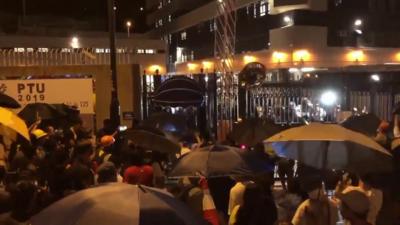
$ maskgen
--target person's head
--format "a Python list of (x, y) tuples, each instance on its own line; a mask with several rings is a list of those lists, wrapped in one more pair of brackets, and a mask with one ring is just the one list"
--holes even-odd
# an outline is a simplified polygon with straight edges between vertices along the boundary
[(303, 180), (301, 186), (302, 190), (307, 193), (310, 200), (319, 200), (325, 197), (325, 193), (323, 189), (322, 181), (320, 177), (308, 177)]
[(103, 128), (108, 128), (112, 127), (112, 123), (111, 119), (104, 119), (103, 122)]
[(341, 201), (340, 206), (340, 210), (343, 217), (347, 220), (352, 221), (363, 220), (365, 221), (367, 217), (368, 211), (369, 213), (370, 203), (368, 197), (362, 192), (357, 190), (353, 190), (346, 193), (339, 194), (338, 197)]
[(142, 166), (140, 167), (136, 166), (132, 166), (128, 168), (127, 168), (124, 173), (124, 182), (130, 184), (140, 184), (150, 186), (152, 186), (153, 180), (153, 171), (151, 167), (149, 166)]
[(115, 166), (112, 162), (103, 162), (105, 163), (101, 164), (97, 171), (98, 176), (97, 181), (99, 184), (104, 183), (117, 182), (117, 170)]
[(12, 187), (10, 191), (12, 210), (12, 217), (20, 222), (25, 221), (30, 217), (34, 208), (34, 203), (37, 190), (36, 186), (31, 182), (29, 181), (19, 181), (16, 185)]
[(93, 144), (91, 140), (85, 139), (87, 140), (80, 140), (76, 145), (74, 148), (74, 157), (78, 159), (82, 160), (85, 162), (89, 162), (91, 159), (93, 152)]
[(263, 203), (264, 196), (262, 188), (258, 185), (254, 183), (250, 183), (246, 185), (245, 191), (243, 195), (243, 207), (245, 208), (256, 207)]
[(115, 142), (115, 138), (113, 136), (109, 135), (104, 135), (102, 138), (101, 136), (100, 143), (102, 147), (108, 147), (114, 144)]
[(364, 189), (366, 190), (370, 190), (372, 187), (371, 183), (372, 181), (372, 176), (369, 174), (365, 174), (367, 175), (360, 176), (359, 182), (359, 186)]

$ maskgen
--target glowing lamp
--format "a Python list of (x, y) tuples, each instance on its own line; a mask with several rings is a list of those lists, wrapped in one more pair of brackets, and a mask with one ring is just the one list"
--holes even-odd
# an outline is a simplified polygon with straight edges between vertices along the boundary
[(188, 63), (187, 66), (190, 72), (191, 71), (192, 71), (196, 69), (198, 65), (193, 63)]
[(149, 67), (149, 71), (154, 74), (159, 73), (161, 72), (162, 68), (160, 65), (152, 65)]
[(248, 55), (245, 55), (243, 58), (244, 64), (248, 64), (254, 62), (258, 61), (257, 60), (256, 57)]
[(347, 58), (350, 61), (356, 62), (363, 61), (365, 58), (364, 52), (360, 50), (354, 50), (356, 51), (352, 51), (348, 53)]
[(320, 100), (323, 105), (328, 106), (332, 106), (336, 103), (337, 99), (337, 94), (335, 92), (331, 91), (327, 91), (325, 92), (321, 95), (321, 99)]
[(311, 59), (311, 54), (306, 50), (298, 50), (293, 53), (293, 60), (298, 62), (301, 61), (299, 62), (306, 61), (310, 61)]
[(272, 60), (274, 63), (278, 63), (287, 61), (288, 55), (286, 53), (282, 52), (274, 51), (276, 52), (273, 52), (272, 56)]
[(211, 69), (213, 67), (213, 63), (209, 61), (203, 61), (202, 64), (203, 68), (206, 69)]

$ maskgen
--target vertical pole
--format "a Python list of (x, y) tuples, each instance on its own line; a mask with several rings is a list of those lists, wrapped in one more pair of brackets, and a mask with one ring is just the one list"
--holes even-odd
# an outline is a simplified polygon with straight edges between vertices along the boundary
[(116, 31), (115, 24), (115, 15), (116, 7), (114, 3), (114, 0), (108, 0), (108, 8), (109, 30), (110, 52), (110, 67), (111, 71), (112, 89), (111, 95), (110, 114), (110, 118), (112, 122), (114, 127), (117, 128), (120, 124), (120, 106), (118, 98), (117, 74), (116, 61), (116, 46), (115, 39), (116, 39), (115, 35)]

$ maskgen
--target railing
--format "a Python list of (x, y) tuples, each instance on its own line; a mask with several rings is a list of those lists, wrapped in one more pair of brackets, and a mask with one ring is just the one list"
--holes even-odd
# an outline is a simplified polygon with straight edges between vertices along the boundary
[[(106, 65), (110, 64), (110, 54), (107, 52), (93, 52), (93, 49), (50, 49), (39, 51), (31, 51), (17, 52), (13, 49), (0, 49), (0, 67), (34, 66), (49, 66), (72, 65)], [(130, 64), (137, 63), (137, 57), (141, 55), (130, 51), (121, 51), (117, 53), (117, 64)], [(153, 55), (155, 54), (147, 54), (147, 56)]]

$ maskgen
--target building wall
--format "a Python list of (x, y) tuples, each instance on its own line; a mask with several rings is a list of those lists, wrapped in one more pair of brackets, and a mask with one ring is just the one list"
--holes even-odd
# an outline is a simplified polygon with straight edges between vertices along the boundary
[[(94, 66), (62, 66), (40, 67), (36, 66), (26, 67), (0, 67), (0, 75), (5, 77), (10, 76), (19, 76), (23, 77), (29, 75), (33, 75), (33, 78), (38, 79), (42, 77), (54, 76), (58, 76), (62, 77), (66, 74), (83, 75), (90, 75), (95, 81), (95, 90), (96, 100), (95, 104), (96, 122), (96, 127), (101, 129), (103, 120), (109, 117), (109, 109), (111, 98), (111, 76), (109, 66), (105, 65), (98, 65)], [(117, 71), (118, 73), (118, 91), (121, 108), (121, 112), (135, 112), (136, 117), (140, 118), (140, 104), (134, 96), (134, 89), (140, 87), (140, 84), (134, 83), (134, 76), (140, 76), (139, 65), (118, 65)], [(121, 120), (123, 125), (131, 126), (131, 121), (125, 120)], [(67, 98), (68, 98), (68, 93), (61, 93)]]

